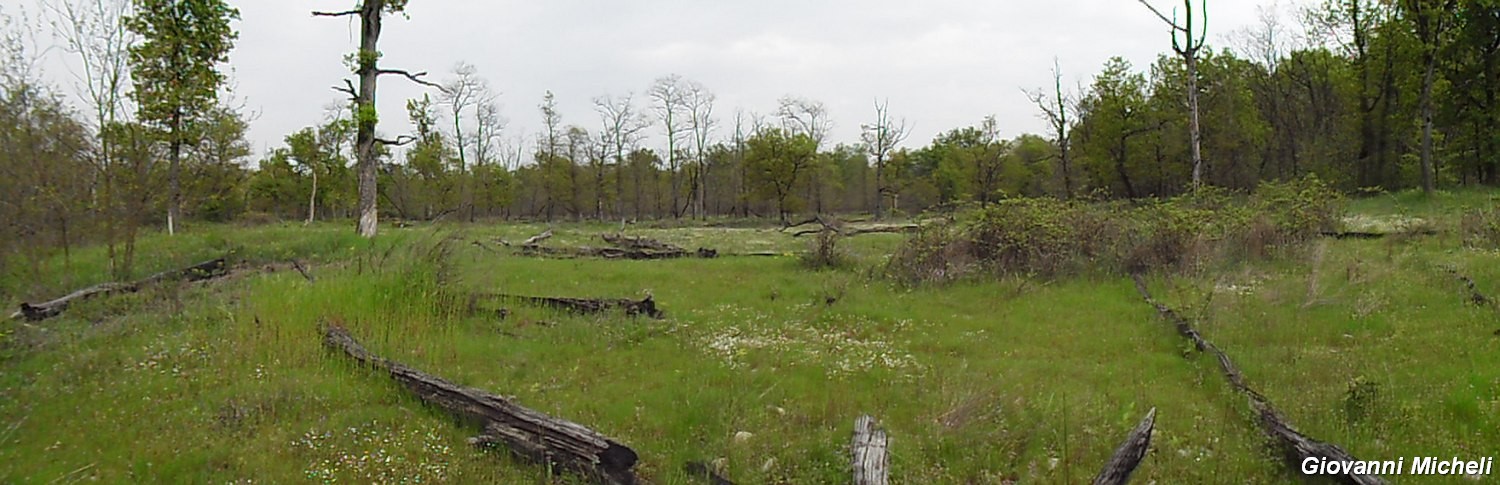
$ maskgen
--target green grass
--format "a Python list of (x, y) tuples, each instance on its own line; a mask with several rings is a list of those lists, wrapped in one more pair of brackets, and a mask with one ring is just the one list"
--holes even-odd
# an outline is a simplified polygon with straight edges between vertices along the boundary
[[(714, 461), (739, 483), (846, 483), (847, 443), (855, 416), (872, 413), (890, 433), (893, 477), (899, 483), (1083, 482), (1089, 480), (1147, 408), (1159, 408), (1154, 450), (1138, 471), (1137, 483), (1281, 483), (1292, 479), (1253, 427), (1244, 400), (1228, 389), (1212, 360), (1196, 353), (1142, 302), (1126, 278), (1088, 277), (1049, 282), (1017, 279), (911, 290), (869, 276), (902, 237), (880, 233), (843, 241), (858, 263), (847, 270), (807, 271), (791, 256), (648, 261), (542, 260), (497, 253), (496, 237), (515, 242), (546, 228), (541, 225), (446, 225), (386, 230), (375, 242), (355, 238), (348, 225), (200, 226), (175, 237), (151, 234), (141, 242), (141, 275), (232, 251), (252, 269), (293, 258), (309, 261), (316, 283), (290, 271), (244, 271), (222, 281), (159, 288), (80, 304), (38, 329), (0, 323), (0, 482), (362, 482), (545, 483), (539, 468), (466, 446), (472, 430), (416, 400), (383, 374), (361, 368), (320, 348), (319, 323), (341, 321), (375, 353), (594, 428), (635, 448), (642, 458), (636, 470), (656, 483), (690, 483), (680, 468), (686, 460)], [(1302, 258), (1151, 282), (1161, 298), (1199, 320), (1203, 333), (1231, 355), (1253, 385), (1278, 405), (1301, 430), (1372, 460), (1417, 455), (1494, 456), (1500, 450), (1500, 328), (1495, 309), (1465, 305), (1462, 286), (1437, 267), (1451, 264), (1475, 278), (1482, 290), (1500, 297), (1500, 253), (1462, 249), (1455, 235), (1325, 243)], [(467, 292), (616, 297), (654, 296), (667, 314), (666, 320), (571, 315), (512, 303), (507, 319), (465, 312)], [(46, 298), (105, 278), (105, 250), (87, 247), (0, 279), (6, 301)], [(726, 252), (800, 252), (814, 241), (763, 228), (631, 227), (625, 232)], [(1489, 201), (1492, 194), (1466, 193), (1419, 208), (1358, 200), (1354, 210), (1379, 217), (1401, 212), (1443, 219), (1457, 205)], [(611, 224), (559, 224), (552, 244), (601, 244), (594, 235), (620, 229)], [(454, 241), (446, 261), (431, 255), (445, 238)]]

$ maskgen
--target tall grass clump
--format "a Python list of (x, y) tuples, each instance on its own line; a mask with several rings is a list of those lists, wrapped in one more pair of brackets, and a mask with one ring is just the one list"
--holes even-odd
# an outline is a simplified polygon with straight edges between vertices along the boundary
[(1222, 189), (1204, 188), (1194, 193), (1163, 200), (1124, 202), (1091, 202), (1036, 198), (1011, 199), (957, 215), (949, 222), (923, 229), (899, 248), (885, 268), (887, 274), (907, 284), (950, 281), (975, 277), (1025, 276), (1051, 278), (1093, 273), (1118, 274), (1137, 272), (1193, 272), (1214, 264), (1276, 257), (1296, 249), (1324, 232), (1335, 229), (1343, 209), (1343, 197), (1312, 176), (1300, 180), (1264, 183), (1251, 195), (1236, 194)]
[(1478, 249), (1500, 249), (1500, 210), (1491, 207), (1467, 210), (1460, 218), (1460, 230), (1465, 246)]

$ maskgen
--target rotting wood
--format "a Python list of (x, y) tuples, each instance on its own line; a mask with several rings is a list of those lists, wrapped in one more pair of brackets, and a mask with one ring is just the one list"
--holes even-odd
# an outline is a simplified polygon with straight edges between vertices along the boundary
[(667, 251), (611, 247), (590, 247), (586, 246), (571, 248), (563, 248), (540, 246), (523, 246), (519, 249), (522, 255), (565, 258), (577, 258), (588, 257), (608, 259), (643, 260), (655, 260), (689, 258), (713, 259), (719, 255), (715, 249), (701, 248), (695, 251), (678, 250), (672, 251)]
[(541, 233), (531, 237), (523, 241), (521, 245), (524, 246), (532, 246), (537, 245), (543, 241), (550, 239), (553, 235), (553, 231), (549, 229)]
[(516, 455), (541, 464), (575, 473), (599, 484), (635, 484), (636, 478), (632, 469), (639, 456), (630, 448), (587, 427), (524, 407), (508, 399), (479, 389), (464, 387), (370, 353), (340, 325), (332, 324), (324, 327), (324, 345), (361, 363), (384, 371), (428, 404), (437, 406), (465, 420), (479, 423), (483, 431), (468, 441), (474, 446), (500, 445)]
[[(1136, 288), (1145, 301), (1156, 309), (1159, 316), (1173, 323), (1179, 334), (1192, 341), (1197, 349), (1215, 357), (1223, 374), (1233, 389), (1247, 397), (1255, 417), (1256, 423), (1284, 454), (1291, 469), (1298, 470), (1303, 461), (1310, 458), (1344, 462), (1360, 461), (1339, 446), (1314, 440), (1298, 431), (1276, 410), (1267, 398), (1246, 384), (1242, 372), (1236, 367), (1225, 353), (1203, 337), (1188, 320), (1152, 297), (1142, 276), (1137, 273), (1132, 275)], [(1386, 480), (1374, 475), (1347, 473), (1325, 476), (1341, 483), (1361, 485), (1386, 484)]]
[(1149, 450), (1155, 422), (1156, 408), (1153, 407), (1136, 427), (1128, 434), (1126, 439), (1117, 449), (1101, 471), (1092, 482), (1095, 485), (1123, 485), (1129, 482), (1131, 476)]
[(854, 485), (887, 485), (889, 468), (888, 447), (888, 438), (886, 432), (876, 426), (874, 417), (868, 415), (861, 415), (855, 421), (851, 447), (853, 478)]
[(1470, 277), (1458, 271), (1456, 267), (1446, 266), (1443, 269), (1464, 284), (1469, 294), (1468, 301), (1478, 306), (1486, 306), (1492, 304), (1492, 300), (1480, 292), (1477, 288), (1476, 282)]
[(684, 471), (691, 477), (702, 480), (712, 485), (734, 485), (734, 483), (716, 472), (710, 465), (703, 462), (695, 461), (691, 461), (684, 464)]
[(652, 296), (648, 295), (641, 300), (589, 298), (553, 297), (541, 297), (505, 294), (477, 294), (477, 298), (499, 298), (515, 300), (585, 314), (595, 314), (617, 309), (623, 310), (627, 316), (643, 315), (656, 319), (664, 318), (664, 312), (657, 307)]
[(917, 230), (921, 226), (914, 224), (890, 225), (881, 225), (866, 227), (851, 227), (844, 221), (829, 218), (819, 215), (808, 220), (784, 226), (780, 231), (784, 232), (795, 227), (817, 223), (821, 227), (814, 229), (804, 229), (792, 233), (793, 238), (828, 232), (845, 237), (851, 237), (864, 234), (879, 233), (902, 233)]
[(625, 236), (621, 234), (601, 234), (600, 238), (609, 244), (620, 248), (656, 251), (686, 251), (682, 247), (666, 243), (655, 239), (642, 236)]
[(291, 259), (290, 262), (295, 270), (296, 269), (308, 282), (315, 282), (315, 279), (310, 273), (299, 261), (295, 259)]
[(72, 302), (102, 296), (119, 293), (131, 293), (139, 291), (144, 287), (166, 281), (184, 280), (189, 281), (198, 281), (221, 277), (228, 273), (227, 259), (222, 257), (179, 269), (163, 271), (133, 282), (124, 283), (108, 282), (77, 290), (61, 297), (37, 304), (21, 303), (19, 310), (11, 315), (12, 319), (24, 318), (29, 321), (40, 321), (60, 315)]

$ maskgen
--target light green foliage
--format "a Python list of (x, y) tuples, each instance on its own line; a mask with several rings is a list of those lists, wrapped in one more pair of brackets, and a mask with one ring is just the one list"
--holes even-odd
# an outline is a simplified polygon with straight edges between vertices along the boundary
[(749, 138), (747, 142), (747, 153), (745, 161), (749, 175), (747, 182), (761, 196), (774, 201), (777, 213), (784, 221), (789, 213), (797, 211), (802, 201), (794, 195), (794, 190), (801, 180), (812, 167), (816, 156), (816, 141), (804, 133), (789, 133), (777, 128), (769, 128)]
[(237, 35), (229, 23), (239, 17), (238, 10), (221, 0), (135, 0), (135, 14), (125, 21), (130, 29), (142, 37), (142, 42), (131, 48), (132, 78), (136, 85), (131, 95), (139, 107), (138, 117), (142, 121), (170, 131), (168, 140), (177, 143), (189, 143), (197, 139), (197, 131), (188, 129), (211, 114), (216, 102), (218, 90), (224, 83), (226, 77), (218, 69), (218, 64), (227, 62), (229, 52)]

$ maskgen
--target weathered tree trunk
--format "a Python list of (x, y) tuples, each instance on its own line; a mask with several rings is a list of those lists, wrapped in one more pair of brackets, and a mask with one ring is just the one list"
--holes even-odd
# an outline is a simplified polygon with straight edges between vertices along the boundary
[(1129, 482), (1130, 477), (1149, 450), (1155, 422), (1156, 408), (1153, 407), (1138, 425), (1128, 434), (1126, 439), (1116, 450), (1105, 466), (1092, 482), (1095, 485), (1123, 485)]
[(887, 485), (889, 468), (888, 449), (888, 440), (886, 432), (876, 426), (874, 418), (868, 415), (861, 415), (855, 422), (851, 446), (853, 477), (853, 485)]
[(19, 311), (12, 314), (11, 318), (24, 318), (30, 321), (40, 321), (60, 315), (72, 302), (99, 296), (104, 296), (117, 293), (131, 293), (136, 292), (147, 286), (165, 281), (183, 280), (190, 281), (197, 281), (215, 278), (225, 275), (228, 268), (225, 258), (218, 258), (180, 269), (164, 271), (133, 282), (124, 283), (108, 282), (81, 289), (52, 300), (36, 304), (22, 303)]
[(638, 460), (637, 454), (630, 448), (587, 427), (526, 408), (503, 397), (473, 388), (463, 387), (396, 362), (373, 355), (365, 349), (342, 326), (330, 325), (325, 328), (324, 345), (364, 364), (385, 371), (428, 404), (438, 406), (463, 419), (480, 423), (484, 431), (469, 441), (475, 445), (501, 445), (520, 457), (581, 475), (594, 483), (605, 484), (636, 484), (636, 477), (631, 469)]
[(376, 134), (376, 90), (379, 73), (377, 65), (379, 57), (377, 44), (382, 28), (382, 17), (386, 0), (365, 0), (360, 8), (361, 34), (361, 44), (357, 55), (359, 87), (355, 102), (357, 172), (358, 184), (358, 218), (357, 231), (363, 237), (372, 238), (377, 235), (378, 217), (378, 206)]
[[(1139, 273), (1132, 276), (1138, 291), (1146, 302), (1155, 308), (1160, 316), (1174, 325), (1180, 335), (1190, 340), (1198, 350), (1215, 357), (1224, 375), (1233, 389), (1247, 397), (1260, 429), (1283, 451), (1289, 466), (1296, 470), (1304, 460), (1311, 458), (1345, 462), (1360, 461), (1338, 446), (1314, 440), (1302, 434), (1289, 424), (1271, 404), (1267, 398), (1247, 385), (1240, 370), (1235, 366), (1226, 354), (1204, 338), (1187, 320), (1165, 305), (1154, 300), (1147, 289), (1144, 279)], [(1340, 482), (1361, 485), (1386, 484), (1379, 476), (1347, 473), (1328, 477)]]
[[(1193, 166), (1192, 171), (1192, 188), (1196, 191), (1202, 184), (1203, 162), (1201, 152), (1201, 136), (1199, 103), (1200, 95), (1198, 88), (1197, 70), (1198, 62), (1195, 49), (1190, 45), (1191, 53), (1185, 54), (1187, 70), (1187, 78), (1188, 100), (1190, 115), (1189, 125), (1190, 139), (1190, 149)], [(1188, 18), (1189, 25), (1191, 25), (1191, 17)]]

